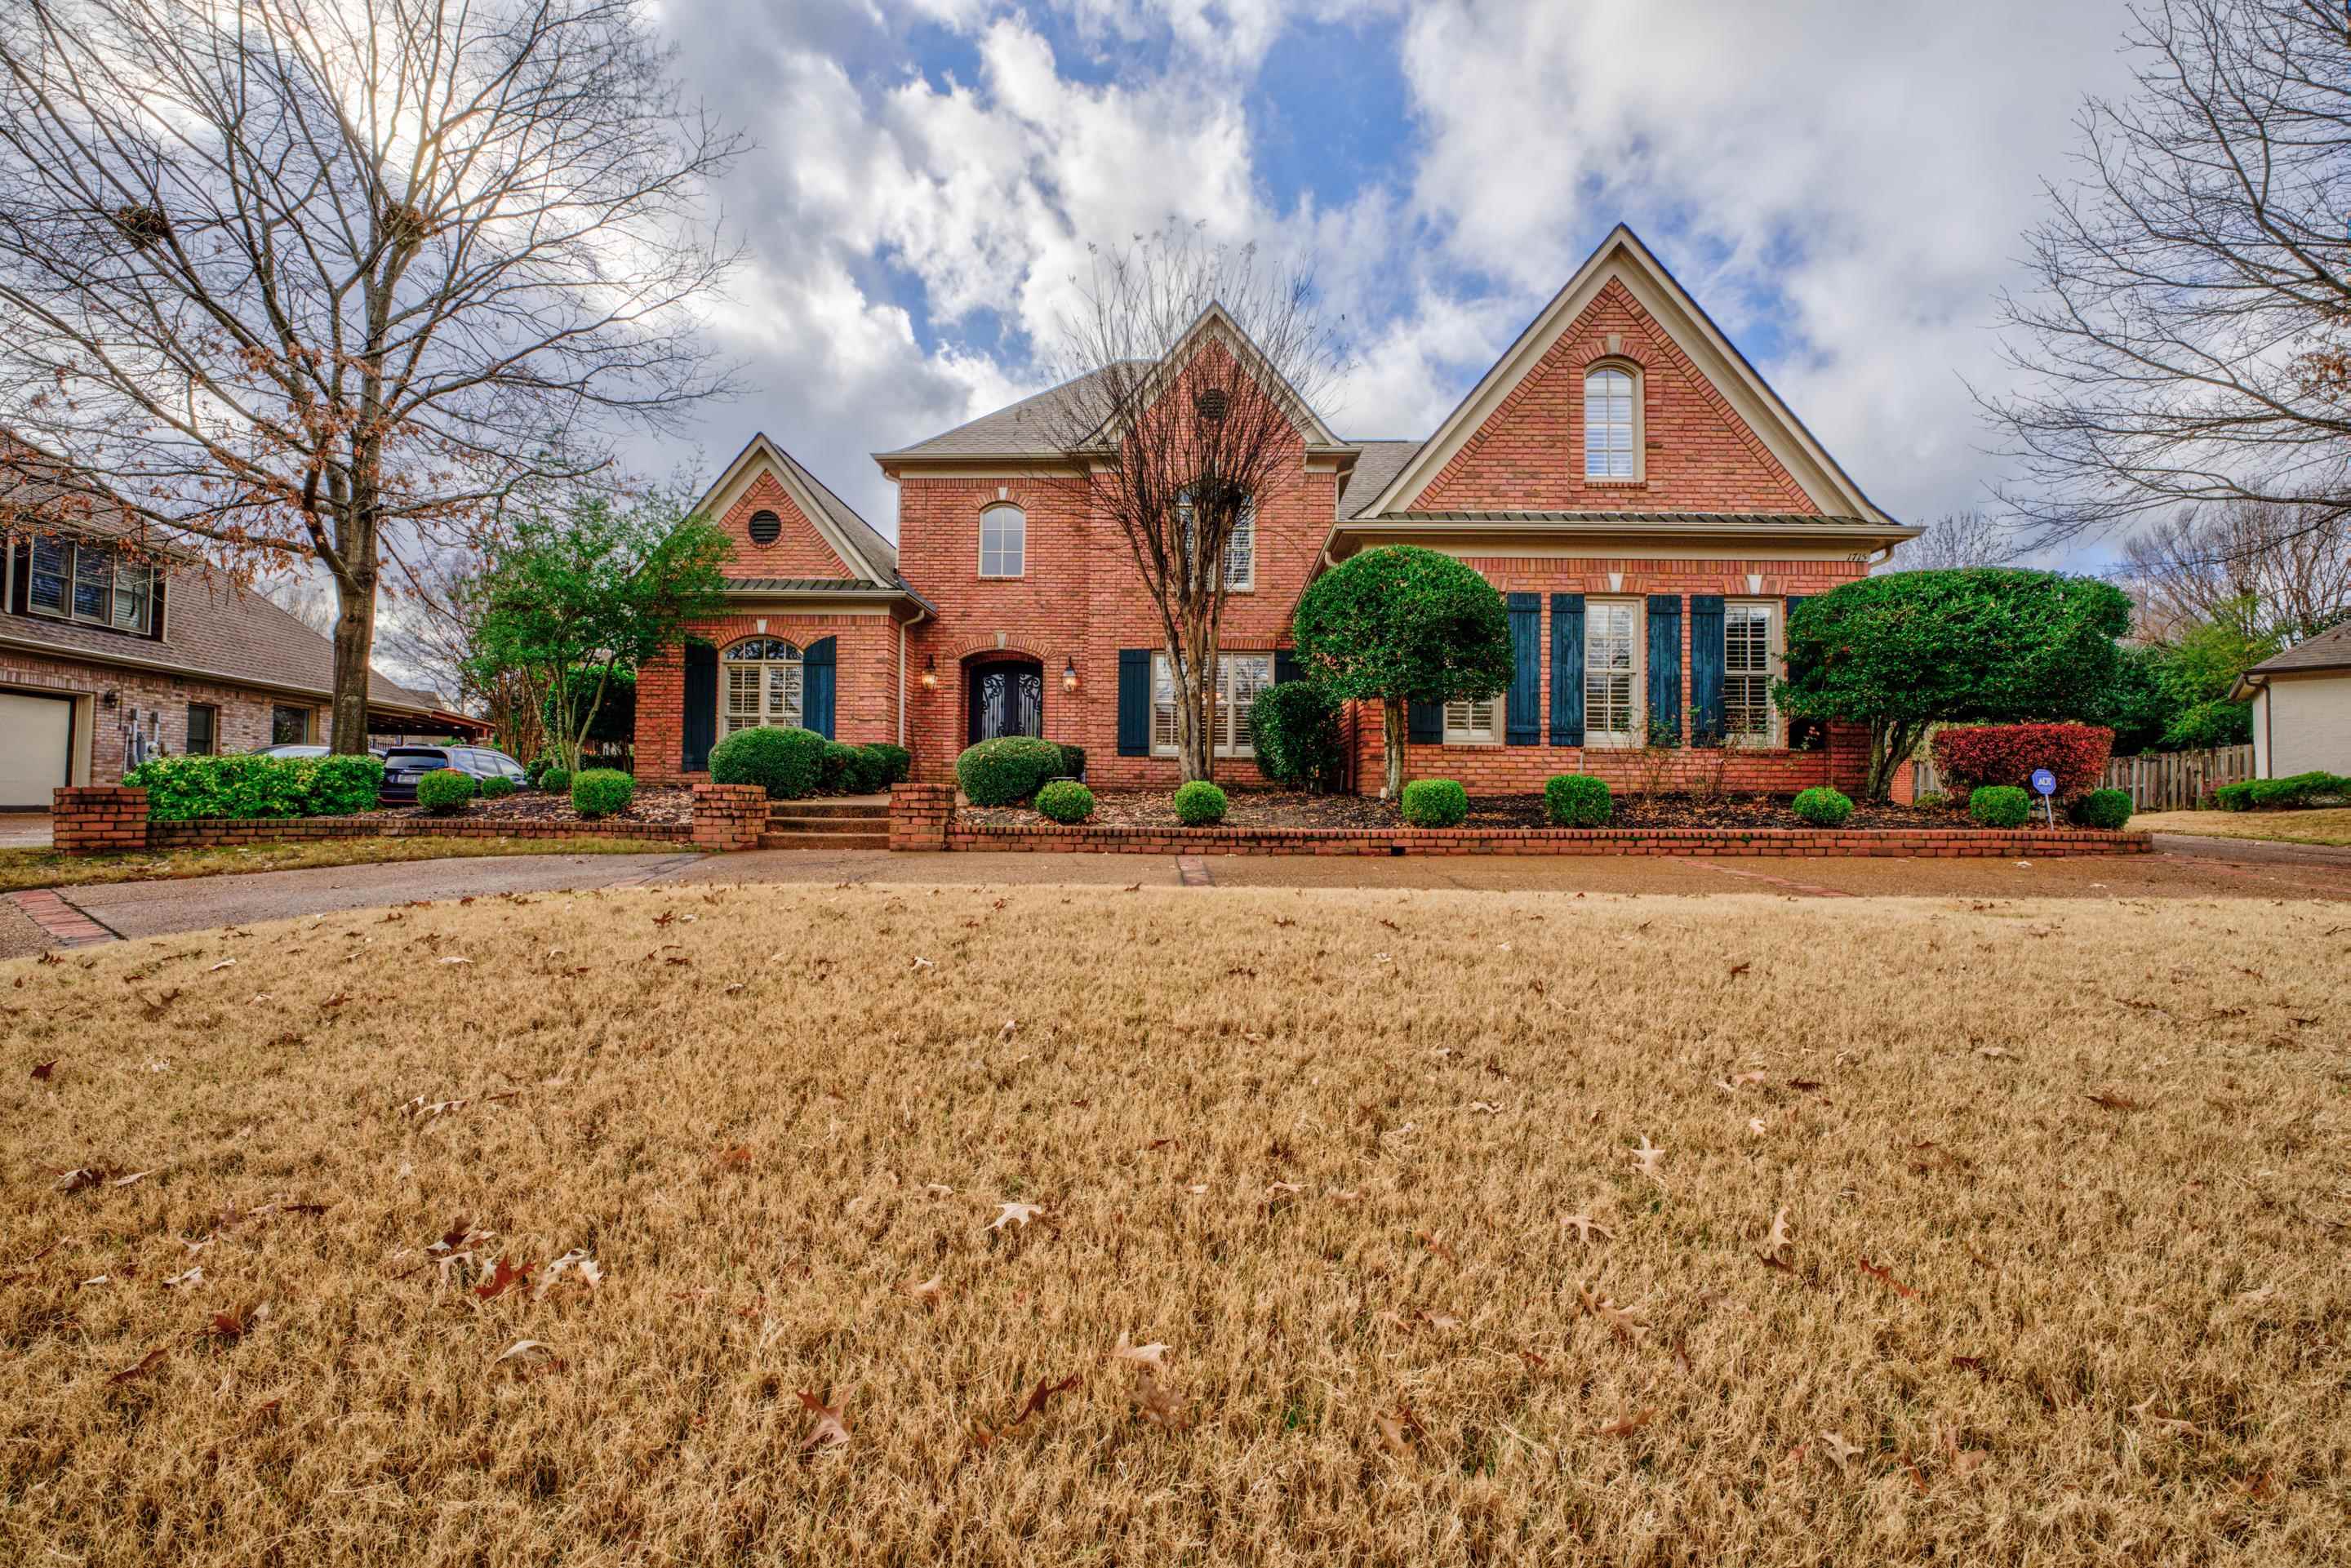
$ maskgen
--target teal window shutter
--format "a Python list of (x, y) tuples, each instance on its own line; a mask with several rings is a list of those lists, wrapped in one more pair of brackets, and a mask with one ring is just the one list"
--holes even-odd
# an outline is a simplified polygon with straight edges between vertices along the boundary
[(1505, 739), (1510, 746), (1532, 746), (1540, 743), (1541, 725), (1541, 595), (1531, 592), (1514, 592), (1505, 597), (1513, 649), (1513, 673), (1507, 696)]
[[(1818, 749), (1824, 743), (1824, 730), (1822, 720), (1795, 717), (1786, 722), (1786, 743), (1791, 748), (1800, 750)], [(1785, 598), (1785, 616), (1782, 628), (1782, 644), (1783, 649), (1788, 646), (1788, 630), (1797, 608), (1808, 596), (1795, 595)]]
[(1125, 649), (1119, 652), (1117, 749), (1119, 755), (1138, 757), (1149, 755), (1152, 705), (1152, 652), (1147, 649)]
[(690, 772), (706, 771), (710, 752), (716, 741), (718, 696), (717, 649), (713, 643), (696, 639), (687, 639), (683, 647), (684, 674), (681, 718), (682, 769)]
[(1647, 731), (1653, 736), (1662, 731), (1678, 739), (1681, 734), (1681, 601), (1678, 595), (1651, 595), (1647, 600)]
[(1693, 596), (1691, 602), (1692, 629), (1691, 637), (1693, 718), (1693, 744), (1705, 747), (1723, 745), (1724, 724), (1725, 625), (1722, 596)]
[(829, 739), (835, 737), (836, 638), (828, 637), (810, 643), (803, 652), (802, 726)]
[(1443, 740), (1443, 704), (1435, 702), (1416, 701), (1409, 702), (1407, 712), (1407, 740), (1414, 744), (1441, 744)]
[(1552, 600), (1552, 678), (1550, 727), (1551, 744), (1555, 747), (1581, 747), (1583, 743), (1584, 598), (1581, 594), (1553, 593)]

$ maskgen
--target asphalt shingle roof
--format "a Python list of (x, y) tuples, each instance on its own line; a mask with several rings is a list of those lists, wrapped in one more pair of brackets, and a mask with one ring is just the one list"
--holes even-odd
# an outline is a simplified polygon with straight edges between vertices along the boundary
[(2314, 635), (2252, 667), (2249, 674), (2263, 674), (2305, 670), (2351, 668), (2351, 621)]
[(1097, 379), (1108, 371), (1098, 370), (1051, 388), (934, 436), (896, 450), (875, 455), (880, 458), (906, 457), (937, 458), (962, 455), (1012, 455), (1051, 457), (1062, 449), (1052, 440), (1057, 432), (1065, 434), (1072, 411), (1081, 412)]

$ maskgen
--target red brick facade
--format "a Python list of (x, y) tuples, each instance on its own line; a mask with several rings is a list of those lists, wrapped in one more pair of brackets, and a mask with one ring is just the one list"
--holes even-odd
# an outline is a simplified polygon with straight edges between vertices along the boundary
[[(775, 474), (759, 475), (738, 501), (718, 521), (729, 536), (732, 551), (728, 574), (744, 577), (810, 578), (849, 578), (854, 575), (790, 496)], [(778, 538), (763, 545), (751, 536), (751, 519), (763, 510), (776, 513), (779, 527)]]
[[(323, 740), (328, 720), (324, 699), (283, 695), (205, 679), (48, 655), (18, 649), (0, 649), (0, 689), (58, 694), (74, 699), (73, 765), (75, 776), (98, 786), (118, 782), (122, 776), (133, 723), (168, 756), (186, 754), (190, 707), (208, 706), (217, 711), (216, 753), (247, 752), (272, 743), (272, 711), (282, 705), (308, 714), (311, 736)], [(116, 699), (110, 708), (103, 701), (108, 692)]]

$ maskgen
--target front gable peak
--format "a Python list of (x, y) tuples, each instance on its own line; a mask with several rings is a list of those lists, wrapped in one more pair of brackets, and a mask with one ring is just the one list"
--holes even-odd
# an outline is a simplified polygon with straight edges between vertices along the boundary
[(763, 434), (756, 434), (697, 505), (696, 511), (725, 529), (733, 540), (737, 566), (761, 566), (763, 575), (799, 578), (839, 578), (888, 586), (897, 583), (895, 549), (786, 451)]

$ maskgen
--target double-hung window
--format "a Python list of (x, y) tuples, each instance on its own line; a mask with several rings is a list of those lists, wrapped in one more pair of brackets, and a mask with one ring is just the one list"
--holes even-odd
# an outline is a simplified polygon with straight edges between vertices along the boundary
[(94, 544), (42, 537), (31, 541), (26, 601), (31, 612), (145, 635), (152, 630), (154, 570), (152, 565), (125, 560), (117, 550)]
[(1767, 745), (1773, 743), (1777, 723), (1769, 693), (1773, 656), (1773, 616), (1770, 605), (1733, 602), (1725, 607), (1723, 714), (1726, 737)]
[[(1224, 584), (1228, 591), (1253, 591), (1254, 585), (1255, 506), (1253, 497), (1244, 500), (1226, 544), (1223, 559)], [(1188, 491), (1179, 497), (1177, 506), (1188, 546), (1194, 539), (1191, 498)]]
[[(1212, 722), (1214, 754), (1220, 757), (1253, 758), (1255, 750), (1249, 720), (1256, 697), (1273, 684), (1271, 653), (1220, 653), (1217, 660), (1215, 702)], [(1152, 745), (1154, 755), (1173, 756), (1177, 752), (1176, 695), (1171, 670), (1164, 652), (1153, 655), (1154, 695)]]
[(1493, 745), (1501, 743), (1502, 696), (1499, 695), (1477, 701), (1457, 700), (1445, 705), (1443, 739), (1448, 745)]
[(1605, 367), (1592, 371), (1585, 379), (1585, 476), (1590, 479), (1631, 481), (1637, 478), (1637, 382), (1629, 370)]
[(1640, 608), (1636, 602), (1594, 601), (1587, 605), (1585, 632), (1584, 713), (1586, 745), (1638, 745), (1643, 738), (1640, 678), (1641, 632)]
[(720, 658), (725, 674), (720, 716), (723, 736), (762, 726), (790, 727), (801, 724), (802, 671), (801, 650), (789, 642), (774, 639), (753, 639), (729, 646)]

